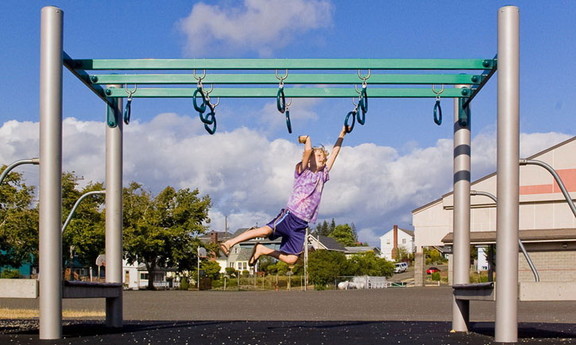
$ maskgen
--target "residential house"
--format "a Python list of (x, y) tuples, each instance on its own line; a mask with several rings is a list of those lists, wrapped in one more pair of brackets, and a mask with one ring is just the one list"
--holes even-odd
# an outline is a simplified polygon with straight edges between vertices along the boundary
[(346, 247), (334, 239), (326, 236), (317, 236), (309, 235), (309, 243), (311, 247), (315, 250), (328, 250), (341, 252), (346, 253)]
[(414, 236), (414, 231), (404, 229), (400, 228), (395, 224), (393, 228), (380, 237), (381, 249), (381, 257), (382, 257), (389, 261), (395, 261), (395, 259), (398, 248), (403, 248), (409, 253), (415, 253)]
[(168, 289), (174, 287), (174, 282), (176, 277), (174, 269), (157, 268), (152, 277), (143, 263), (136, 262), (130, 265), (124, 258), (123, 263), (123, 269), (124, 273), (123, 282), (125, 289), (137, 290), (142, 289), (146, 289), (148, 286), (150, 278), (153, 280), (153, 286), (157, 289)]
[(373, 252), (377, 257), (381, 257), (381, 252), (379, 248), (378, 247), (368, 246), (357, 246), (355, 247), (345, 247), (345, 254), (347, 259), (349, 259), (355, 255), (361, 254), (369, 252)]

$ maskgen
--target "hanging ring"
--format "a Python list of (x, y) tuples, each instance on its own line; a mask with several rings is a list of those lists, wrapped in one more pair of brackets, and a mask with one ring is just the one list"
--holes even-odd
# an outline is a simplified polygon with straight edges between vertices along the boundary
[(290, 113), (287, 107), (285, 113), (286, 119), (286, 123), (289, 134), (293, 133), (292, 132), (292, 129), (290, 117)]
[[(206, 110), (207, 102), (209, 105), (209, 103), (203, 90), (202, 87), (198, 87), (195, 91), (193, 95), (193, 105), (196, 111), (200, 113), (204, 113)], [(198, 105), (197, 100), (198, 93), (199, 93), (202, 100), (202, 104)]]
[[(344, 124), (346, 133), (350, 133), (353, 130), (356, 119), (356, 111), (354, 110), (355, 111), (350, 111), (345, 118)], [(350, 126), (349, 123), (348, 123), (351, 117), (352, 124), (351, 122)]]
[[(203, 123), (204, 121), (204, 127), (207, 132), (211, 135), (213, 135), (216, 131), (217, 126), (215, 114), (214, 112), (211, 112), (206, 115), (206, 118), (202, 119), (202, 116), (201, 119)], [(209, 126), (212, 125), (212, 127)]]
[(360, 92), (360, 97), (359, 104), (364, 115), (368, 110), (368, 103), (367, 88), (363, 87), (361, 93)]
[(440, 101), (441, 100), (437, 99), (435, 104), (433, 113), (434, 115), (434, 121), (439, 127), (442, 123), (442, 110), (440, 105)]
[(133, 100), (129, 97), (127, 100), (124, 111), (123, 115), (123, 119), (125, 124), (128, 125), (130, 121), (131, 111), (131, 101)]
[(436, 90), (434, 83), (432, 86), (432, 92), (436, 95), (435, 99), (436, 99), (433, 112), (434, 116), (434, 121), (437, 125), (441, 125), (442, 121), (442, 110), (440, 105), (440, 101), (441, 97), (440, 96), (444, 91), (444, 85), (442, 84), (440, 90)]
[(286, 102), (285, 98), (284, 89), (283, 87), (280, 87), (277, 93), (277, 108), (280, 113), (284, 113), (286, 110)]
[(131, 112), (131, 108), (132, 96), (136, 93), (137, 89), (137, 84), (135, 84), (135, 86), (134, 90), (129, 90), (126, 85), (125, 91), (126, 91), (128, 95), (127, 100), (123, 114), (123, 119), (125, 124), (128, 125), (130, 121)]

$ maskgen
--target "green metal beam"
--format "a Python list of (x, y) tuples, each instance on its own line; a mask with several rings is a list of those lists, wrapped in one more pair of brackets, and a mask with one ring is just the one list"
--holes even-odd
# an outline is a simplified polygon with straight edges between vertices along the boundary
[(496, 71), (497, 63), (497, 54), (492, 61), (491, 69), (488, 69), (482, 72), (482, 81), (479, 85), (475, 85), (471, 87), (472, 91), (472, 95), (464, 102), (463, 107), (466, 108), (468, 107), (470, 103), (480, 91)]
[(74, 60), (71, 65), (74, 69), (91, 70), (286, 70), (402, 70), (483, 70), (491, 68), (492, 59), (80, 59)]
[[(434, 84), (438, 86), (463, 84), (478, 85), (486, 78), (481, 75), (457, 74), (372, 74), (366, 82), (370, 85), (395, 84), (417, 85)], [(190, 74), (105, 74), (97, 75), (93, 74), (89, 76), (91, 82), (98, 85), (109, 84), (170, 84), (174, 85), (189, 84), (196, 84), (200, 75), (195, 76)], [(355, 74), (289, 74), (283, 83), (288, 85), (299, 84), (361, 84), (362, 80)], [(203, 80), (203, 84), (278, 84), (279, 80), (274, 73), (266, 74), (213, 74), (207, 73)]]
[[(289, 98), (352, 98), (360, 96), (354, 88), (309, 88), (284, 88), (285, 96)], [(431, 88), (372, 88), (368, 87), (367, 93), (369, 98), (435, 98), (436, 95)], [(226, 98), (277, 98), (278, 88), (214, 88), (209, 95), (213, 98), (217, 97)], [(131, 96), (134, 98), (192, 98), (195, 88), (138, 88), (136, 92)], [(471, 93), (470, 89), (466, 88), (461, 89), (457, 88), (445, 88), (441, 96), (443, 98), (460, 98), (469, 97)], [(121, 98), (129, 96), (125, 88), (107, 88), (106, 95), (111, 98)]]
[(113, 103), (108, 99), (106, 97), (104, 90), (101, 86), (97, 85), (92, 85), (89, 75), (83, 70), (74, 69), (73, 65), (75, 64), (73, 59), (65, 52), (63, 52), (63, 65), (74, 75), (88, 87), (92, 91), (100, 98), (110, 106), (113, 106)]

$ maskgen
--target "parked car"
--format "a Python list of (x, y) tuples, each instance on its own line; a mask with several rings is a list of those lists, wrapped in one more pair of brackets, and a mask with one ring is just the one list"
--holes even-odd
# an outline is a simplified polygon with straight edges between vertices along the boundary
[(399, 262), (401, 263), (396, 263), (395, 266), (394, 273), (401, 273), (406, 271), (408, 267), (408, 264), (404, 262)]
[(439, 268), (435, 267), (430, 267), (426, 270), (426, 274), (431, 274), (442, 271)]

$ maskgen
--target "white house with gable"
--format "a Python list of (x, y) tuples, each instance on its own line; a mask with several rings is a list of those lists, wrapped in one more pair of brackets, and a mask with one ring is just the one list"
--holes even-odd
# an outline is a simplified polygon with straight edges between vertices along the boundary
[(395, 248), (403, 248), (409, 253), (414, 253), (415, 249), (414, 242), (414, 231), (399, 228), (396, 224), (393, 228), (380, 237), (381, 251), (381, 257), (387, 259), (385, 260), (394, 261), (394, 257), (393, 253)]

